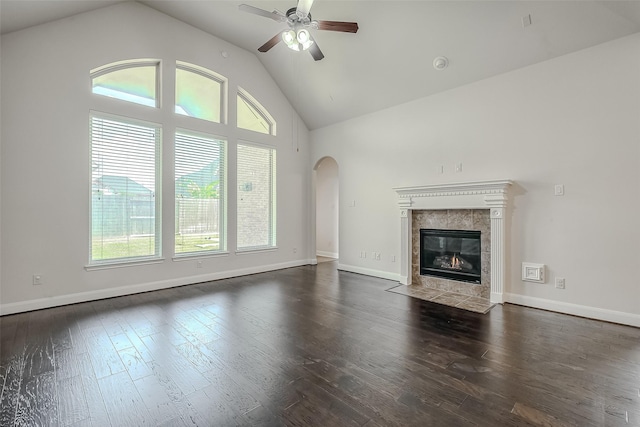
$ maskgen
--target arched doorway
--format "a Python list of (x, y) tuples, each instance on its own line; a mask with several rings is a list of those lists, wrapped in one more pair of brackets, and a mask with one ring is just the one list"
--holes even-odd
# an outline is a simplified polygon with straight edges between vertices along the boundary
[(335, 259), (339, 258), (339, 173), (337, 161), (330, 157), (324, 157), (317, 162), (314, 169), (315, 175), (315, 190), (316, 244), (315, 251), (318, 261)]

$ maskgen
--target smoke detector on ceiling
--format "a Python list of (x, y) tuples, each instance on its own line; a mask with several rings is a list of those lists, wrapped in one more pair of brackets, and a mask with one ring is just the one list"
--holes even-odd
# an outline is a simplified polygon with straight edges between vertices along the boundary
[(443, 70), (447, 68), (449, 64), (449, 60), (445, 57), (444, 56), (440, 56), (435, 58), (433, 62), (433, 66), (436, 70), (440, 71)]

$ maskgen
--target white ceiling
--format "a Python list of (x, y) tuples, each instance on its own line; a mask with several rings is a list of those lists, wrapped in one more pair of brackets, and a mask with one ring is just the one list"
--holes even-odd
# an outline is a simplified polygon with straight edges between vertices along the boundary
[[(281, 42), (267, 53), (257, 53), (257, 48), (284, 28), (283, 24), (238, 10), (238, 5), (245, 3), (268, 10), (278, 9), (283, 12), (296, 5), (296, 1), (247, 0), (243, 1), (140, 0), (146, 5), (256, 54), (309, 127), (315, 129), (483, 79), (634, 33), (640, 31), (640, 1), (450, 1), (415, 0), (411, 1), (357, 1), (315, 0), (311, 10), (313, 19), (359, 22), (358, 34), (316, 31), (313, 35), (326, 57), (315, 63), (308, 53), (292, 52)], [(116, 3), (112, 0), (54, 0), (42, 1), (20, 0), (0, 0), (0, 30), (2, 34)], [(451, 65), (445, 71), (436, 71), (431, 63), (439, 54), (448, 57)], [(531, 14), (532, 25), (523, 28), (522, 18)]]

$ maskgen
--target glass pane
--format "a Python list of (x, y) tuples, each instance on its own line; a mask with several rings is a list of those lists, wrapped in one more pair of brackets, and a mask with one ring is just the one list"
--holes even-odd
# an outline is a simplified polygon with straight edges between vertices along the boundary
[(220, 123), (221, 111), (221, 83), (213, 78), (196, 72), (180, 68), (176, 69), (176, 100), (175, 113), (219, 123)]
[(120, 99), (130, 102), (155, 107), (157, 106), (156, 95), (156, 65), (139, 66), (121, 69), (106, 73), (93, 78), (92, 83), (92, 89), (93, 93)]
[(175, 254), (225, 250), (223, 226), (225, 178), (225, 141), (182, 133), (177, 133), (175, 144), (175, 201), (176, 223)]
[(242, 96), (238, 95), (237, 98), (237, 126), (240, 128), (254, 131), (266, 134), (271, 134), (271, 125), (268, 119), (263, 115), (250, 103)]
[(96, 117), (92, 117), (91, 126), (92, 194), (92, 236), (91, 261), (98, 261), (155, 256), (159, 255), (160, 242), (157, 236), (159, 228), (155, 216), (157, 205), (156, 194), (157, 166), (160, 132), (158, 128)]
[(245, 249), (275, 246), (275, 170), (276, 164), (275, 160), (276, 152), (272, 149), (238, 144), (237, 175), (238, 188), (237, 199), (237, 245), (239, 249)]

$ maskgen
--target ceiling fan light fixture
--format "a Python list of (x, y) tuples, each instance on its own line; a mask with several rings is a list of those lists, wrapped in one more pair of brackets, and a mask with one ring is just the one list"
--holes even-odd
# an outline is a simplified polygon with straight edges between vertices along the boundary
[(302, 29), (297, 32), (297, 39), (299, 43), (303, 45), (310, 40), (310, 36), (309, 31), (305, 29)]
[(282, 38), (286, 45), (291, 49), (295, 51), (303, 51), (309, 49), (314, 43), (308, 30), (304, 29), (300, 29), (296, 31), (291, 29), (283, 32), (282, 34)]
[(291, 48), (293, 49), (292, 45), (297, 45), (296, 35), (294, 31), (292, 30), (287, 30), (282, 33), (282, 38), (286, 45)]

